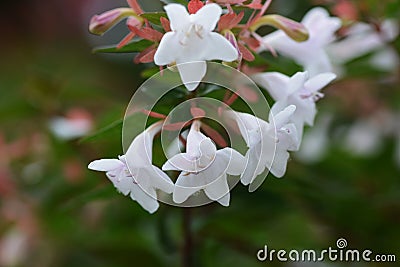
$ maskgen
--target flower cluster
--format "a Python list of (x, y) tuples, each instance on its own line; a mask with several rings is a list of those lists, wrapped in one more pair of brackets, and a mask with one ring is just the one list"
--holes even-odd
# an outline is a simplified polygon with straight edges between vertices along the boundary
[[(182, 203), (201, 191), (212, 201), (228, 207), (230, 199), (230, 176), (238, 176), (243, 185), (249, 185), (260, 175), (268, 171), (278, 178), (284, 176), (290, 156), (290, 152), (299, 150), (305, 125), (312, 126), (317, 112), (316, 102), (324, 96), (320, 91), (336, 78), (334, 57), (341, 51), (336, 34), (342, 24), (340, 18), (332, 17), (322, 8), (311, 9), (300, 23), (276, 14), (265, 15), (272, 0), (215, 0), (211, 1), (190, 0), (186, 6), (176, 3), (164, 5), (165, 12), (145, 13), (135, 0), (128, 0), (130, 8), (119, 8), (93, 17), (89, 29), (96, 34), (102, 34), (126, 17), (129, 34), (113, 49), (139, 52), (134, 61), (138, 63), (153, 63), (161, 67), (176, 67), (184, 86), (191, 92), (195, 93), (207, 71), (206, 61), (216, 60), (245, 72), (275, 100), (267, 121), (248, 113), (224, 109), (219, 116), (232, 121), (248, 147), (244, 156), (232, 147), (219, 145), (221, 136), (203, 122), (201, 117), (195, 117), (183, 126), (190, 127), (186, 138), (180, 134), (180, 142), (186, 146), (185, 153), (177, 153), (168, 159), (161, 168), (153, 165), (152, 153), (153, 139), (163, 128), (165, 116), (159, 114), (155, 117), (164, 119), (149, 127), (134, 139), (126, 153), (118, 159), (100, 159), (89, 164), (90, 169), (104, 172), (118, 190), (139, 203), (143, 208), (152, 213), (158, 209), (157, 193), (171, 194), (175, 203)], [(251, 63), (264, 51), (291, 58), (302, 67), (303, 71), (290, 76), (277, 72), (261, 72), (268, 66), (255, 66)], [(263, 26), (272, 26), (279, 30), (261, 37), (256, 31)], [(167, 174), (176, 173), (177, 177), (174, 182)], [(236, 97), (233, 93), (227, 104), (232, 104)], [(351, 33), (347, 38), (354, 38)]]

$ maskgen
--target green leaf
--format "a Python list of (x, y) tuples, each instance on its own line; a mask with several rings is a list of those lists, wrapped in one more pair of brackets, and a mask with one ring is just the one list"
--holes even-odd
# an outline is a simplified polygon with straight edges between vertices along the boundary
[(186, 6), (188, 3), (188, 1), (184, 0), (159, 0), (162, 2), (166, 4), (174, 3), (178, 3)]
[(98, 47), (93, 49), (93, 53), (127, 53), (140, 52), (147, 48), (148, 47), (153, 44), (151, 41), (142, 39), (134, 39), (132, 42), (123, 47), (119, 49), (118, 50), (117, 45), (106, 46)]
[(142, 14), (141, 13), (141, 18), (142, 17), (148, 20), (148, 21), (157, 25), (161, 25), (160, 18), (163, 17), (167, 18), (167, 14), (164, 12), (147, 12)]
[(122, 129), (123, 122), (124, 120), (122, 119), (118, 119), (120, 120), (115, 121), (108, 125), (102, 128), (96, 132), (90, 135), (79, 140), (80, 143), (83, 143), (92, 141), (101, 136), (113, 130), (118, 127), (121, 129)]

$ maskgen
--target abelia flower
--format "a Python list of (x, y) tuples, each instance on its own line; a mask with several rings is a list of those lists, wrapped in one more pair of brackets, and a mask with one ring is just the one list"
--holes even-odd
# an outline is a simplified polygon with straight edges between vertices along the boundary
[(182, 203), (187, 200), (190, 196), (203, 189), (205, 193), (211, 200), (219, 202), (222, 206), (228, 206), (230, 199), (229, 187), (227, 179), (227, 175), (240, 175), (243, 171), (245, 167), (245, 159), (240, 153), (233, 149), (228, 147), (223, 149), (218, 150), (212, 140), (200, 132), (201, 121), (195, 120), (192, 125), (187, 138), (186, 152), (178, 154), (169, 159), (162, 167), (163, 170), (175, 170), (181, 172), (175, 184), (173, 195), (173, 201), (177, 203)]
[(244, 139), (249, 149), (247, 151), (245, 156), (247, 163), (245, 171), (241, 174), (241, 182), (245, 185), (252, 183), (257, 176), (264, 172), (267, 167), (273, 175), (279, 178), (285, 174), (286, 170), (287, 162), (289, 158), (289, 151), (293, 151), (297, 150), (299, 140), (298, 139), (296, 127), (290, 120), (296, 109), (295, 105), (290, 105), (283, 110), (274, 114), (272, 111), (269, 116), (269, 123), (250, 114), (232, 111), (228, 111), (228, 116), (235, 120)]
[[(220, 18), (222, 11), (220, 6), (212, 3), (204, 6), (194, 14), (189, 14), (185, 7), (179, 4), (169, 4), (164, 7), (170, 21), (171, 32), (165, 33), (154, 56), (154, 63), (160, 66), (176, 63), (183, 83), (189, 91), (195, 90), (206, 73), (206, 60), (212, 60), (235, 61), (238, 57), (238, 52), (228, 40), (218, 33), (213, 32)], [(190, 64), (182, 64), (184, 63), (192, 63)]]
[(174, 185), (168, 176), (157, 167), (152, 164), (152, 146), (154, 135), (160, 131), (161, 127), (161, 123), (155, 123), (134, 139), (125, 155), (121, 156), (117, 159), (102, 159), (91, 162), (87, 168), (98, 171), (104, 171), (117, 190), (126, 196), (129, 195), (132, 200), (136, 201), (146, 210), (150, 213), (154, 213), (158, 209), (159, 205), (157, 198), (157, 189), (169, 193), (173, 192)]
[(330, 16), (326, 10), (320, 7), (315, 7), (307, 13), (301, 23), (307, 28), (309, 35), (308, 40), (300, 43), (295, 41), (290, 38), (281, 30), (274, 32), (263, 37), (263, 42), (265, 43), (265, 47), (271, 47), (278, 52), (294, 60), (299, 64), (304, 67), (305, 70), (309, 72), (311, 76), (321, 73), (333, 71), (332, 65), (326, 51), (326, 47), (335, 40), (335, 33), (341, 26), (341, 22), (339, 18)]
[(322, 98), (323, 94), (318, 92), (336, 78), (335, 73), (323, 73), (313, 77), (306, 72), (299, 72), (291, 77), (285, 75), (277, 72), (268, 72), (264, 73), (256, 74), (252, 76), (253, 80), (269, 92), (272, 98), (277, 101), (270, 111), (276, 113), (283, 110), (290, 105), (296, 105), (296, 110), (291, 119), (293, 123), (295, 123), (299, 136), (300, 141), (302, 137), (302, 129), (305, 123), (313, 127), (315, 117), (317, 112), (315, 102)]

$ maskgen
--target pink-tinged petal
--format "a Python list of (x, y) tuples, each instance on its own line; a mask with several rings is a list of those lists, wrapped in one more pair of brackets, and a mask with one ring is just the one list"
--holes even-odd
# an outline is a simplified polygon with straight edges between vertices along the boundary
[(88, 166), (89, 169), (97, 171), (102, 171), (106, 172), (114, 170), (121, 168), (122, 168), (126, 165), (124, 163), (117, 159), (99, 159), (101, 160), (96, 160), (91, 162)]
[(258, 84), (267, 90), (273, 99), (277, 101), (287, 98), (288, 95), (290, 78), (287, 76), (278, 72), (266, 72), (268, 73), (263, 73), (257, 74), (252, 76), (252, 79)]
[(143, 189), (138, 186), (134, 186), (132, 189), (131, 194), (131, 198), (136, 201), (146, 210), (150, 213), (152, 214), (153, 213), (158, 209), (159, 205), (157, 198), (156, 192), (154, 189), (150, 190), (147, 191), (149, 192), (144, 192)]
[(156, 65), (162, 66), (170, 64), (176, 61), (177, 57), (179, 54), (181, 45), (179, 44), (179, 40), (177, 35), (173, 32), (169, 32), (165, 33), (160, 43), (154, 56), (154, 61)]
[(189, 22), (190, 24), (190, 16), (188, 12), (184, 6), (179, 4), (169, 4), (165, 6), (164, 7), (170, 22), (170, 27), (173, 31), (177, 31), (182, 30), (182, 27), (185, 27)]
[(336, 79), (336, 74), (332, 73), (322, 73), (318, 75), (313, 77), (307, 81), (306, 81), (304, 85), (305, 89), (309, 91), (310, 93), (314, 93), (317, 92), (330, 83), (335, 79)]
[(212, 3), (206, 5), (190, 17), (191, 22), (198, 24), (202, 26), (204, 31), (209, 32), (213, 31), (215, 28), (219, 20), (222, 13), (222, 9), (218, 4)]
[(195, 90), (198, 86), (202, 80), (205, 75), (207, 70), (207, 66), (205, 61), (198, 61), (196, 62), (192, 62), (180, 64), (176, 64), (179, 71), (179, 73), (183, 83), (188, 90), (191, 91)]
[[(226, 174), (224, 174), (217, 179), (216, 179), (211, 183), (207, 185), (204, 189), (205, 194), (212, 200), (217, 201), (222, 205), (225, 206), (229, 206), (229, 199), (230, 201), (229, 192), (229, 187), (226, 178)], [(223, 199), (224, 196), (229, 196), (224, 198)]]
[(239, 55), (237, 50), (226, 38), (219, 34), (212, 31), (206, 38), (206, 42), (204, 42), (205, 47), (202, 48), (205, 54), (202, 60), (221, 60), (229, 62), (237, 60)]

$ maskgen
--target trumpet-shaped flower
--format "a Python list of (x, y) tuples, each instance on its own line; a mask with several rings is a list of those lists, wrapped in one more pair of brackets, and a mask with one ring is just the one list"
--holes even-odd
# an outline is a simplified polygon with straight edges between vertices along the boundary
[(296, 110), (292, 117), (291, 121), (295, 123), (299, 136), (299, 140), (301, 140), (304, 123), (313, 126), (315, 117), (317, 111), (315, 102), (324, 96), (319, 91), (336, 78), (336, 75), (332, 73), (322, 73), (310, 78), (307, 72), (299, 72), (291, 77), (285, 75), (277, 72), (268, 72), (259, 74), (253, 75), (253, 79), (260, 85), (265, 88), (276, 102), (270, 111), (276, 114), (280, 111), (284, 110), (288, 105), (296, 105)]
[[(221, 15), (222, 11), (221, 7), (216, 4), (209, 4), (204, 6), (194, 14), (189, 14), (183, 5), (177, 4), (168, 4), (165, 8), (167, 14), (170, 21), (171, 32), (167, 32), (163, 37), (155, 54), (154, 59), (154, 63), (161, 66), (176, 63), (182, 80), (188, 90), (195, 90), (206, 73), (206, 60), (214, 60), (233, 61), (238, 58), (238, 52), (228, 40), (218, 33), (213, 32)], [(182, 64), (184, 63), (192, 63), (190, 64)]]
[(178, 203), (182, 203), (187, 200), (190, 196), (203, 189), (205, 193), (211, 200), (217, 201), (224, 206), (228, 206), (230, 199), (229, 188), (227, 180), (227, 174), (234, 175), (240, 175), (243, 171), (245, 167), (245, 158), (238, 152), (231, 148), (225, 148), (218, 151), (215, 145), (210, 139), (200, 132), (200, 121), (194, 121), (188, 134), (187, 141), (186, 152), (175, 155), (166, 162), (162, 168), (164, 170), (176, 170), (181, 172), (175, 184), (173, 195), (174, 202)]
[(304, 67), (304, 69), (310, 73), (310, 75), (315, 75), (319, 73), (331, 72), (333, 68), (326, 51), (326, 47), (335, 40), (335, 33), (341, 26), (341, 22), (339, 18), (335, 17), (330, 17), (327, 11), (322, 8), (318, 7), (312, 9), (307, 13), (302, 21), (302, 23), (307, 29), (309, 33), (309, 40), (300, 43), (293, 40), (289, 37), (281, 30), (272, 33), (264, 37), (263, 41), (267, 44), (263, 47), (271, 47), (278, 52), (284, 55), (291, 58)]
[(157, 167), (152, 164), (152, 144), (154, 136), (160, 129), (161, 125), (158, 123), (151, 126), (135, 138), (124, 156), (119, 157), (119, 159), (102, 159), (91, 162), (88, 167), (89, 169), (106, 172), (106, 174), (118, 191), (126, 196), (130, 195), (131, 199), (136, 201), (146, 210), (150, 213), (154, 213), (159, 206), (156, 189), (169, 193), (173, 192), (174, 185), (168, 176)]
[(249, 149), (247, 151), (245, 156), (247, 161), (246, 169), (241, 176), (241, 182), (245, 185), (249, 184), (267, 168), (269, 169), (274, 176), (281, 177), (285, 174), (290, 151), (296, 150), (299, 142), (295, 125), (289, 122), (296, 109), (295, 105), (290, 105), (283, 110), (275, 114), (272, 111), (269, 116), (269, 123), (250, 114), (231, 111), (228, 111), (229, 116), (235, 120), (244, 139)]

